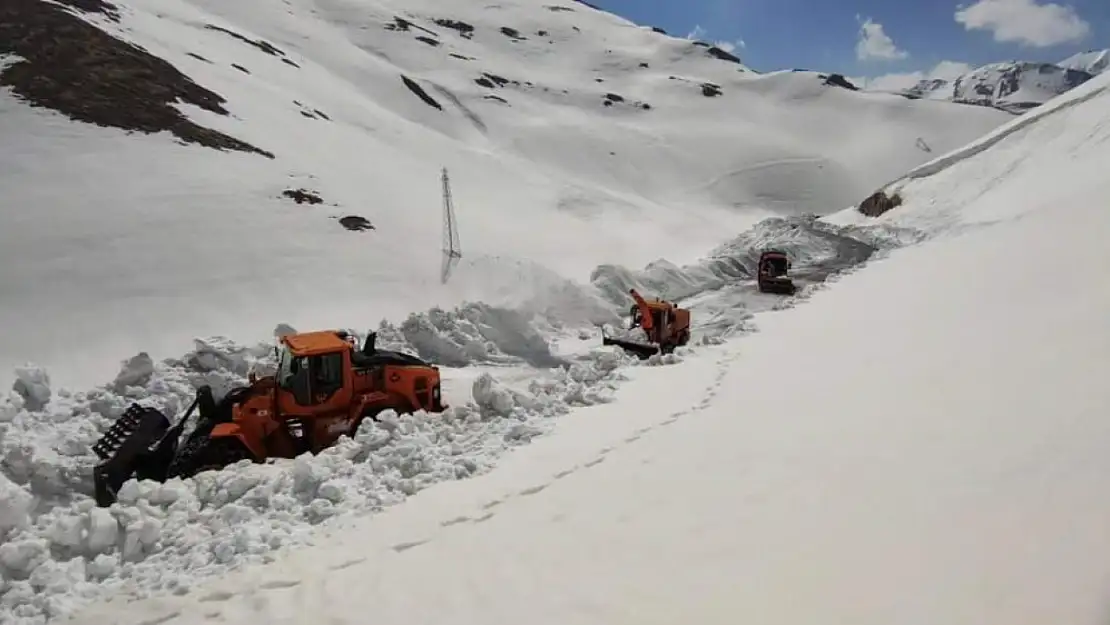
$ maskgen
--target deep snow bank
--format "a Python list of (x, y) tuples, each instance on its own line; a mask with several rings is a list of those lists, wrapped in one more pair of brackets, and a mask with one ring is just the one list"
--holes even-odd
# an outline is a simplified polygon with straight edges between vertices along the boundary
[[(922, 234), (915, 230), (888, 224), (834, 225), (818, 220), (813, 214), (795, 217), (768, 218), (713, 250), (697, 263), (681, 266), (660, 258), (639, 271), (615, 265), (598, 266), (591, 275), (591, 283), (604, 298), (623, 312), (630, 306), (628, 289), (635, 288), (648, 295), (679, 301), (692, 310), (695, 334), (701, 336), (722, 337), (747, 328), (746, 323), (755, 312), (788, 306), (795, 300), (807, 297), (811, 290), (833, 276), (860, 265), (877, 253), (921, 240)], [(792, 274), (800, 292), (793, 298), (760, 294), (755, 287), (756, 266), (761, 251), (772, 248), (784, 250), (793, 260)]]
[[(933, 176), (951, 167), (987, 150), (1015, 134), (1039, 125), (1045, 120), (1079, 105), (1103, 96), (1110, 86), (1110, 75), (1100, 75), (1065, 93), (1052, 99), (1028, 113), (998, 127), (975, 140), (914, 168), (904, 175), (882, 187), (889, 195), (899, 192), (903, 185), (909, 181)], [(844, 223), (843, 215), (833, 214), (825, 217), (832, 223)]]
[[(267, 370), (273, 366), (271, 345), (247, 347), (219, 341), (198, 341), (197, 349), (181, 359), (155, 363), (141, 356), (129, 361), (115, 383), (84, 393), (55, 392), (43, 409), (27, 410), (28, 400), (14, 391), (0, 403), (0, 595), (0, 611), (9, 623), (37, 623), (66, 614), (84, 600), (118, 592), (184, 592), (197, 580), (249, 561), (265, 560), (274, 549), (311, 540), (314, 527), (337, 516), (381, 509), (436, 482), (467, 477), (488, 470), (503, 452), (549, 430), (554, 418), (574, 406), (607, 402), (622, 378), (618, 367), (637, 364), (614, 349), (596, 349), (533, 379), (525, 388), (508, 388), (487, 372), (474, 379), (469, 397), (446, 397), (451, 406), (443, 415), (384, 415), (379, 423), (366, 423), (355, 436), (319, 455), (258, 465), (247, 464), (164, 484), (129, 482), (121, 492), (119, 504), (107, 509), (96, 508), (91, 497), (91, 470), (96, 461), (90, 446), (131, 401), (144, 401), (173, 415), (185, 407), (199, 384), (210, 383), (219, 392), (242, 382), (250, 370)], [(20, 372), (40, 397), (51, 394), (45, 378), (39, 370)], [(655, 359), (648, 365), (677, 361)]]

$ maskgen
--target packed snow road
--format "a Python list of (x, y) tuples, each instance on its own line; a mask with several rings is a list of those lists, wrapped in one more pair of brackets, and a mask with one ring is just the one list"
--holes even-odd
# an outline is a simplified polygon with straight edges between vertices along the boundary
[[(596, 270), (592, 284), (562, 294), (562, 301), (508, 309), (473, 303), (452, 311), (435, 310), (377, 328), (381, 346), (407, 350), (444, 366), (444, 397), (452, 407), (442, 415), (388, 416), (319, 456), (260, 465), (238, 466), (165, 484), (129, 482), (112, 508), (96, 509), (91, 498), (92, 444), (131, 401), (147, 402), (172, 416), (188, 405), (198, 385), (211, 384), (218, 394), (244, 382), (248, 372), (272, 369), (272, 345), (241, 346), (224, 339), (198, 340), (194, 352), (158, 364), (142, 354), (126, 362), (114, 382), (82, 393), (51, 388), (46, 372), (32, 368), (18, 371), (20, 391), (0, 401), (0, 575), (0, 615), (15, 625), (35, 624), (68, 615), (90, 600), (118, 594), (130, 596), (185, 592), (201, 581), (247, 563), (269, 561), (279, 549), (316, 541), (319, 529), (354, 516), (382, 511), (430, 485), (483, 474), (498, 465), (506, 452), (547, 433), (571, 411), (614, 401), (622, 384), (659, 365), (675, 364), (747, 329), (752, 315), (802, 299), (827, 276), (856, 266), (890, 241), (865, 228), (835, 228), (805, 217), (768, 221), (719, 248), (697, 266), (677, 267), (661, 260), (641, 272), (609, 266)], [(695, 341), (677, 354), (641, 362), (613, 348), (601, 348), (598, 327), (581, 321), (585, 316), (617, 322), (628, 306), (627, 287), (683, 301), (693, 309)], [(776, 246), (791, 252), (802, 291), (791, 299), (758, 294), (750, 277), (760, 248)]]

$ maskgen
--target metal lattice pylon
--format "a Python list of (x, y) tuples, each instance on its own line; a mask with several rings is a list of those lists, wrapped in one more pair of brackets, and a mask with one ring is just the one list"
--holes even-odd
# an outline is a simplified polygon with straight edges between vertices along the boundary
[(443, 241), (441, 271), (441, 283), (446, 284), (452, 271), (462, 257), (461, 252), (454, 209), (447, 170), (443, 167), (442, 172), (443, 202)]

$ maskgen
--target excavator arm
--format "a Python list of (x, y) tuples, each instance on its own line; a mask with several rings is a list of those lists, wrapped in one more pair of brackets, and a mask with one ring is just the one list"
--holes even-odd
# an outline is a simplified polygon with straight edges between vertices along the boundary
[(654, 326), (654, 321), (651, 314), (651, 310), (646, 301), (638, 292), (634, 287), (629, 292), (631, 296), (634, 300), (640, 312), (640, 326), (651, 336), (651, 331)]

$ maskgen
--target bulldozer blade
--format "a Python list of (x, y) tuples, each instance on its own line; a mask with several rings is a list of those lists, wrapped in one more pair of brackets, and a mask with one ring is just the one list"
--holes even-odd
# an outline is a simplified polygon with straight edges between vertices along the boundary
[(170, 427), (170, 421), (160, 411), (133, 403), (108, 430), (93, 447), (93, 451), (103, 461), (94, 468), (94, 483), (96, 500), (99, 506), (108, 506), (114, 502), (119, 488), (136, 473), (142, 463), (143, 458), (163, 437)]
[(789, 295), (793, 295), (796, 291), (797, 287), (793, 281), (789, 279), (772, 279), (761, 282), (759, 286), (761, 292), (774, 294)]
[(603, 345), (615, 345), (635, 355), (641, 359), (646, 359), (655, 354), (661, 353), (658, 345), (645, 344), (632, 341), (619, 339), (607, 336), (603, 336)]

